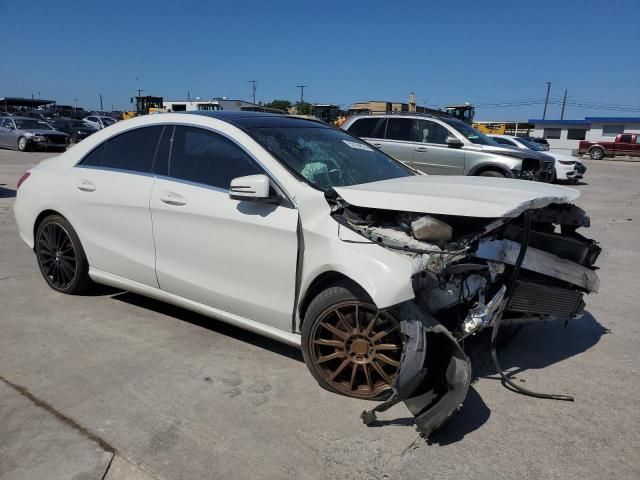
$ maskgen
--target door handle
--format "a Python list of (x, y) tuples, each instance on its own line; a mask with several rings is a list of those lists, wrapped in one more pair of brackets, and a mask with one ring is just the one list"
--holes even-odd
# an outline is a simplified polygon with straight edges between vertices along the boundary
[(187, 204), (186, 199), (179, 195), (171, 192), (166, 192), (159, 198), (163, 203), (174, 206), (182, 206)]
[(79, 184), (76, 185), (76, 188), (82, 191), (87, 192), (92, 192), (96, 190), (96, 185), (91, 182), (87, 180), (81, 180)]
[(425, 147), (419, 147), (415, 148), (415, 151), (418, 152), (426, 152), (427, 150), (427, 148)]
[(378, 148), (382, 146), (382, 144), (380, 143), (372, 143), (373, 146)]

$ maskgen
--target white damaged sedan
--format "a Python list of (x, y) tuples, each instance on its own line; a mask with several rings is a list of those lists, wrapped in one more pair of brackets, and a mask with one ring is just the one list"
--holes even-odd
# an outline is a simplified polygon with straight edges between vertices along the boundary
[[(362, 399), (386, 400), (376, 411), (403, 400), (426, 436), (439, 426), (463, 403), (470, 381), (470, 362), (460, 345), (463, 339), (484, 329), (535, 318), (579, 317), (584, 309), (583, 296), (599, 289), (594, 264), (601, 248), (577, 231), (590, 225), (587, 215), (572, 203), (580, 194), (572, 189), (519, 180), (421, 175), (353, 136), (318, 122), (286, 116), (243, 112), (206, 112), (143, 116), (108, 127), (55, 158), (46, 160), (22, 175), (14, 208), (21, 237), (33, 250), (45, 281), (59, 293), (82, 294), (99, 282), (187, 308), (301, 348), (308, 368), (321, 386), (333, 392)], [(362, 417), (369, 423), (375, 414), (370, 412)]]

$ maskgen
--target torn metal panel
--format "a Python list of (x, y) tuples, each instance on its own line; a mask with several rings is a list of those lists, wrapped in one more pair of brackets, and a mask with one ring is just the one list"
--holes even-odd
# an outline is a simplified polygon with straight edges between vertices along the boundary
[[(599, 278), (593, 270), (568, 260), (562, 259), (550, 253), (529, 247), (522, 265), (523, 269), (535, 272), (573, 284), (582, 288), (589, 292), (597, 293), (599, 286)], [(514, 266), (520, 249), (520, 243), (509, 240), (486, 239), (488, 240), (481, 240), (476, 251), (471, 253), (474, 257), (502, 262)]]

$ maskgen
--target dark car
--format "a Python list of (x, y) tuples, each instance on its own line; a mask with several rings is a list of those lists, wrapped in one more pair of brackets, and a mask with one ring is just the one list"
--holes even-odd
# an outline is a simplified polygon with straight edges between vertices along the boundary
[(521, 137), (524, 138), (524, 139), (542, 146), (543, 151), (548, 151), (550, 147), (548, 142), (545, 138), (530, 137), (526, 136), (528, 137)]
[(68, 134), (71, 142), (76, 143), (86, 138), (98, 130), (94, 127), (81, 120), (69, 118), (60, 118), (52, 122), (52, 126), (57, 130)]
[(45, 121), (27, 117), (4, 117), (0, 119), (0, 147), (17, 149), (21, 151), (27, 151), (33, 149), (45, 150), (52, 149), (65, 150), (68, 145), (68, 134), (55, 130), (48, 124)]

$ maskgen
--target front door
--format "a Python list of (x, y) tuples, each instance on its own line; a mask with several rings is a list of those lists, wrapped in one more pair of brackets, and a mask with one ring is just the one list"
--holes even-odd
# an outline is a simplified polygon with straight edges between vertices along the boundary
[(450, 147), (446, 142), (447, 137), (454, 134), (441, 124), (430, 120), (418, 120), (418, 142), (413, 150), (413, 162), (412, 166), (427, 173), (437, 175), (464, 175), (465, 163), (465, 152), (463, 148)]
[(176, 126), (173, 135), (167, 175), (156, 179), (150, 202), (157, 255), (156, 271), (161, 289), (232, 314), (291, 332), (294, 304), (296, 263), (298, 248), (297, 234), (298, 212), (291, 206), (232, 200), (227, 193), (232, 178), (265, 173), (247, 152), (222, 134), (196, 127)]

